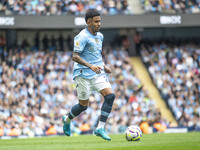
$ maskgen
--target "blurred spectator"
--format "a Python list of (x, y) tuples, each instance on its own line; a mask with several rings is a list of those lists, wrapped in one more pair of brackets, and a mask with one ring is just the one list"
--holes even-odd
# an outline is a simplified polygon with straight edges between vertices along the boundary
[(0, 136), (3, 136), (4, 135), (4, 131), (2, 127), (0, 127)]
[(56, 128), (55, 127), (53, 123), (49, 123), (52, 124), (50, 126), (45, 133), (47, 135), (52, 135), (57, 134)]
[(62, 34), (61, 32), (58, 39), (59, 44), (59, 48), (62, 52), (64, 49), (64, 39)]
[(121, 120), (121, 122), (119, 122), (119, 126), (118, 131), (120, 133), (124, 133), (128, 126), (127, 125), (127, 121), (125, 120)]
[(147, 121), (143, 120), (142, 120), (139, 127), (140, 127), (141, 131), (145, 134), (149, 134), (150, 133), (149, 129), (149, 125)]
[[(47, 134), (51, 129), (59, 134), (63, 134), (62, 127), (61, 116), (69, 112), (69, 107), (77, 102), (77, 97), (72, 75), (73, 63), (71, 60), (71, 51), (43, 51), (26, 51), (26, 48), (21, 50), (18, 46), (16, 49), (10, 50), (5, 60), (1, 62), (0, 69), (0, 125), (5, 135), (26, 135), (30, 136)], [(106, 127), (110, 133), (114, 133), (123, 132), (128, 125), (139, 125), (143, 117), (146, 117), (150, 125), (153, 125), (155, 119), (161, 120), (160, 114), (156, 108), (153, 100), (149, 98), (148, 92), (143, 89), (140, 81), (134, 72), (134, 69), (130, 62), (129, 57), (124, 47), (111, 48), (109, 47), (104, 47), (103, 52), (104, 62), (110, 66), (113, 71), (109, 77), (113, 88), (116, 95), (116, 99), (114, 103), (112, 112), (108, 120), (108, 124)], [(89, 127), (91, 132), (96, 127), (99, 117), (101, 104), (103, 100), (102, 96), (95, 92), (89, 97), (90, 106), (86, 111), (72, 121), (72, 132), (79, 135), (81, 132), (79, 128), (83, 125), (81, 120), (91, 120), (84, 125), (85, 127)], [(134, 101), (131, 97), (134, 95)]]
[(141, 3), (146, 13), (147, 12), (159, 12), (176, 13), (189, 13), (187, 14), (196, 13), (200, 13), (200, 1), (198, 0), (141, 0)]
[(66, 40), (67, 45), (68, 49), (72, 51), (73, 49), (73, 41), (70, 35), (69, 35)]
[(124, 37), (122, 41), (122, 44), (124, 48), (125, 48), (128, 53), (130, 48), (130, 43), (128, 37)]
[(85, 120), (81, 126), (80, 125), (81, 134), (87, 134), (92, 133), (92, 130), (90, 130), (90, 126)]
[(134, 44), (135, 42), (136, 54), (137, 56), (141, 56), (140, 55), (141, 44), (142, 38), (139, 32), (136, 31), (136, 32), (133, 38)]
[(46, 50), (49, 48), (49, 40), (46, 34), (45, 34), (42, 41), (43, 43), (43, 49)]
[(3, 52), (6, 45), (6, 40), (3, 35), (0, 35), (0, 57), (3, 57)]
[(158, 88), (169, 107), (172, 111), (180, 126), (184, 126), (188, 127), (192, 130), (199, 129), (199, 125), (200, 124), (196, 123), (200, 121), (200, 79), (200, 47), (199, 43), (194, 44), (194, 38), (191, 43), (187, 40), (188, 43), (175, 44), (168, 41), (168, 43), (163, 42), (160, 44), (156, 43), (152, 43), (146, 44), (142, 46), (142, 52), (143, 60), (146, 64), (155, 84)]
[(0, 3), (0, 13), (7, 14), (27, 15), (48, 15), (46, 16), (53, 15), (84, 15), (88, 9), (97, 9), (101, 14), (110, 15), (125, 14), (125, 15), (129, 14), (133, 14), (128, 5), (128, 4), (127, 0), (111, 0), (107, 1), (101, 0), (72, 0), (60, 0), (58, 1), (52, 0), (10, 0), (1, 0)]
[(39, 33), (36, 33), (34, 40), (34, 45), (36, 50), (39, 50), (40, 48), (40, 40)]
[(0, 35), (0, 49), (3, 49), (6, 45), (6, 41), (4, 36), (2, 35)]
[(51, 47), (50, 48), (51, 50), (55, 50), (57, 46), (56, 45), (57, 40), (55, 38), (53, 34), (51, 37)]
[(166, 125), (159, 122), (155, 122), (153, 125), (153, 127), (155, 131), (164, 132), (167, 128), (167, 126)]

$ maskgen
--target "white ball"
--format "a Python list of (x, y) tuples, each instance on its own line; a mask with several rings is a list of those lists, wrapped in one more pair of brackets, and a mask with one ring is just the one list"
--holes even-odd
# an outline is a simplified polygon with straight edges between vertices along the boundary
[(142, 132), (140, 128), (138, 126), (134, 125), (133, 126), (129, 126), (126, 130), (125, 132), (125, 136), (128, 142), (129, 141), (137, 141), (141, 139), (142, 137)]

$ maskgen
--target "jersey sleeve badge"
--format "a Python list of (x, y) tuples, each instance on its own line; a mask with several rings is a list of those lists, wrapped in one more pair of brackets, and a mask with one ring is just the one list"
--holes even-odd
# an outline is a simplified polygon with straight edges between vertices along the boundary
[(78, 40), (76, 43), (76, 46), (80, 46), (80, 42)]

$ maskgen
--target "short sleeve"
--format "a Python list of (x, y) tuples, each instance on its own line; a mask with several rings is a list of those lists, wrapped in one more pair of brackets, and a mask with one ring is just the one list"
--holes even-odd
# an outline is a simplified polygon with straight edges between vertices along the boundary
[(83, 36), (77, 35), (74, 39), (74, 52), (82, 53), (80, 52), (82, 52), (84, 48), (87, 43), (87, 38)]
[(102, 33), (101, 35), (102, 41), (103, 42), (104, 37)]
[(103, 39), (104, 37), (102, 33), (99, 33), (99, 36), (102, 42), (103, 42)]

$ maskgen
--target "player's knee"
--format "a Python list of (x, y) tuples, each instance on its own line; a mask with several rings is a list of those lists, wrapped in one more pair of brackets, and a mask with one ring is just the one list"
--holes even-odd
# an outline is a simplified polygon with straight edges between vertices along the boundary
[(88, 106), (89, 102), (89, 100), (79, 100), (79, 104), (83, 106)]
[(114, 101), (115, 97), (115, 94), (113, 93), (108, 95), (107, 95), (104, 97), (106, 102), (110, 105), (112, 105)]
[(109, 96), (112, 101), (114, 101), (115, 97), (115, 94), (113, 93), (111, 94), (109, 95), (111, 96)]

